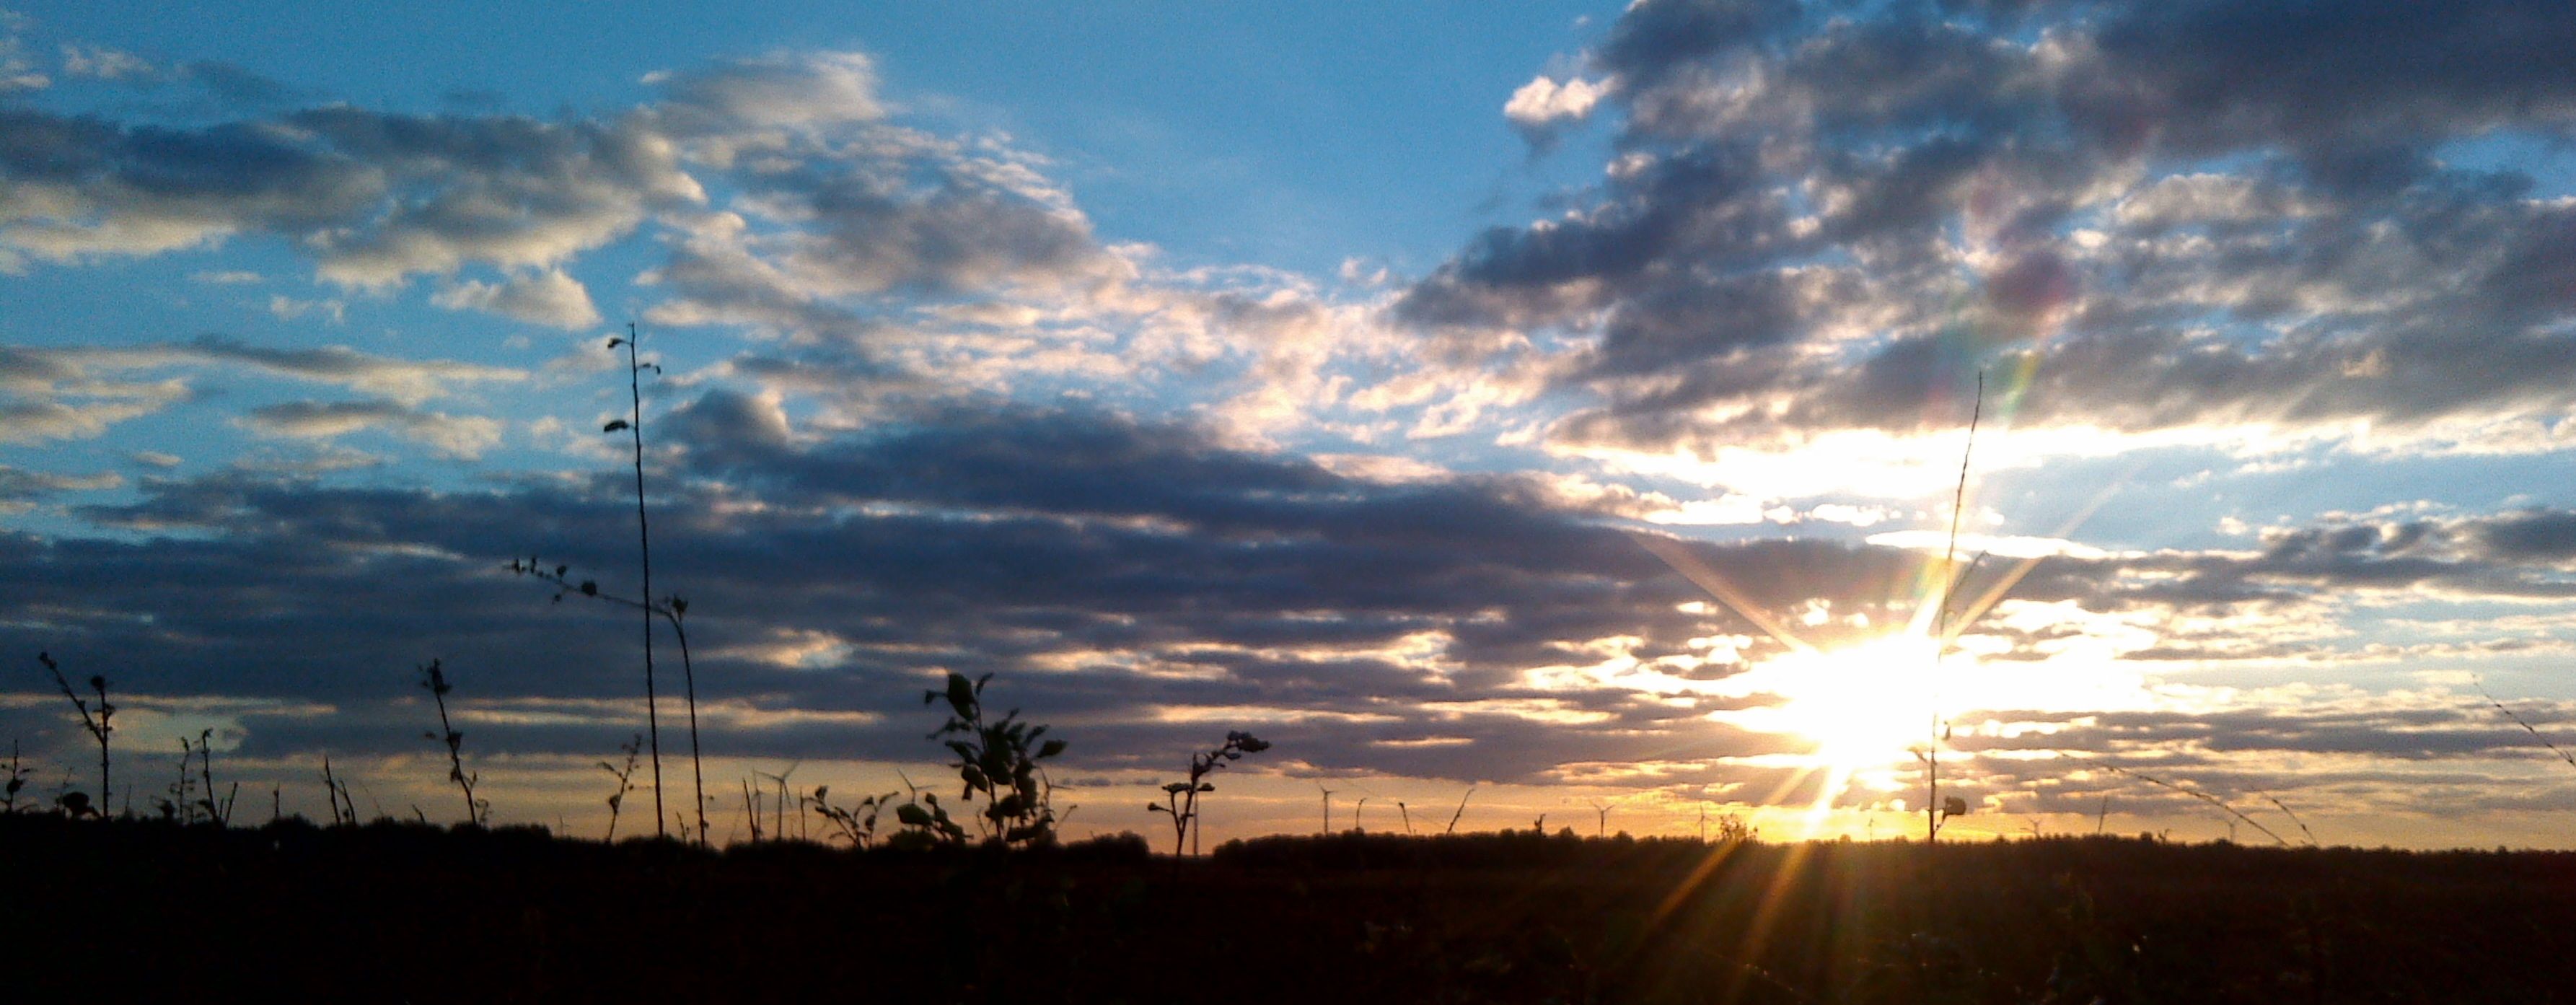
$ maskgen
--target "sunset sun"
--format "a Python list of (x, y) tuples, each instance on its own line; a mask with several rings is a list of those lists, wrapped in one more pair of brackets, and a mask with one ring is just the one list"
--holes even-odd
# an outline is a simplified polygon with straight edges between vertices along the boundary
[(1922, 744), (1930, 733), (1938, 695), (1934, 643), (1918, 636), (1896, 634), (1840, 648), (1796, 651), (1768, 660), (1746, 676), (1760, 678), (1747, 684), (1783, 698), (1772, 726), (1815, 743), (1814, 757), (1821, 766), (1840, 772), (1879, 767), (1909, 758), (1908, 749)]

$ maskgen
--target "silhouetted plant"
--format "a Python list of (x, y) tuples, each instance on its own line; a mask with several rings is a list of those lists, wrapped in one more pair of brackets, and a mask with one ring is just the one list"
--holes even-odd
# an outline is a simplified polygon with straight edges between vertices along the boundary
[(1207, 775), (1248, 754), (1266, 750), (1271, 745), (1243, 731), (1229, 731), (1223, 744), (1209, 752), (1193, 753), (1188, 781), (1169, 783), (1162, 787), (1167, 799), (1164, 804), (1148, 804), (1148, 811), (1163, 813), (1170, 817), (1175, 831), (1175, 856), (1182, 855), (1185, 839), (1192, 854), (1197, 853), (1196, 825), (1199, 821), (1198, 799), (1201, 794), (1214, 791), (1214, 785), (1204, 780)]
[(214, 782), (211, 775), (211, 729), (201, 730), (198, 756), (205, 797), (204, 809), (219, 825), (228, 827), (234, 806), (238, 796), (239, 782), (233, 783), (219, 804), (214, 798)]
[(889, 848), (916, 850), (943, 845), (955, 846), (965, 844), (968, 838), (965, 828), (954, 820), (939, 802), (935, 793), (925, 793), (901, 773), (910, 799), (895, 809), (900, 830), (888, 839)]
[(619, 747), (625, 755), (622, 766), (613, 765), (606, 761), (598, 762), (598, 766), (616, 779), (617, 787), (607, 799), (607, 803), (612, 813), (605, 841), (613, 844), (621, 813), (624, 797), (635, 788), (631, 779), (637, 767), (643, 740), (642, 734), (637, 734), (630, 742)]
[(1453, 834), (1462, 817), (1469, 800), (1475, 790), (1475, 786), (1470, 786), (1462, 795), (1461, 800), (1447, 826), (1444, 830), (1444, 834)]
[(1008, 710), (999, 720), (989, 721), (980, 697), (993, 676), (989, 673), (971, 682), (961, 674), (949, 673), (944, 689), (924, 691), (924, 704), (946, 701), (951, 716), (929, 738), (940, 741), (959, 758), (949, 766), (957, 769), (962, 785), (960, 799), (971, 807), (980, 794), (983, 801), (978, 828), (984, 841), (1008, 846), (1043, 844), (1053, 841), (1056, 818), (1052, 805), (1052, 787), (1040, 762), (1058, 756), (1067, 746), (1062, 739), (1043, 739), (1048, 727), (1018, 721), (1019, 709)]
[(178, 761), (176, 778), (165, 790), (169, 798), (156, 799), (153, 805), (164, 823), (193, 823), (196, 817), (196, 807), (191, 795), (194, 785), (188, 769), (192, 766), (192, 746), (185, 736), (178, 739), (182, 747), (182, 758)]
[(32, 771), (23, 767), (19, 747), (19, 742), (13, 739), (11, 756), (9, 764), (4, 793), (0, 793), (0, 814), (11, 814), (19, 811), (17, 799)]
[(828, 786), (818, 786), (813, 792), (813, 812), (831, 823), (841, 838), (848, 841), (854, 848), (868, 848), (873, 846), (883, 810), (891, 805), (898, 793), (890, 792), (868, 797), (849, 808), (834, 807), (828, 800)]
[[(176, 793), (189, 821), (193, 822), (199, 818), (227, 827), (238, 795), (238, 783), (219, 801), (215, 796), (215, 784), (211, 774), (211, 728), (202, 730), (194, 745), (181, 736), (182, 754), (180, 765), (181, 780)], [(187, 774), (192, 757), (198, 767), (202, 786), (192, 799)]]
[[(569, 565), (558, 564), (549, 572), (533, 556), (523, 561), (514, 559), (509, 566), (513, 572), (534, 577), (557, 586), (553, 601), (559, 603), (565, 596), (575, 594), (643, 611), (648, 617), (659, 616), (671, 626), (682, 656), (691, 748), (693, 790), (698, 806), (696, 813), (697, 841), (703, 845), (708, 838), (701, 752), (694, 695), (694, 675), (691, 651), (685, 629), (685, 618), (689, 605), (686, 599), (675, 594), (667, 597), (660, 604), (635, 600), (600, 589), (595, 580), (584, 579), (576, 583), (569, 578)], [(660, 772), (655, 771), (657, 816), (664, 806), (658, 791)], [(648, 725), (652, 721), (651, 694), (648, 685)], [(658, 766), (658, 747), (653, 757)]]
[(98, 701), (95, 712), (83, 697), (75, 691), (48, 653), (39, 651), (38, 660), (49, 672), (65, 697), (73, 703), (80, 716), (83, 726), (98, 743), (100, 752), (100, 792), (92, 811), (103, 817), (111, 804), (110, 737), (113, 731), (112, 718), (116, 708), (108, 699), (108, 681), (102, 676), (95, 675), (88, 679)]
[(2482, 682), (2476, 682), (2475, 686), (2479, 693), (2488, 700), (2489, 704), (2504, 714), (2551, 752), (2576, 768), (2576, 756), (2552, 742), (2518, 714), (2503, 704), (2483, 688)]
[[(642, 637), (644, 649), (647, 691), (648, 728), (655, 797), (657, 832), (663, 833), (663, 788), (658, 738), (658, 711), (652, 631), (652, 584), (649, 529), (644, 476), (644, 450), (641, 439), (640, 372), (648, 367), (661, 374), (659, 365), (640, 361), (637, 330), (631, 322), (627, 337), (610, 339), (606, 346), (612, 350), (621, 346), (628, 348), (631, 410), (629, 419), (613, 420), (603, 426), (604, 434), (626, 429), (631, 434), (639, 539), (642, 592), (647, 602), (635, 605), (643, 609)], [(688, 706), (691, 725), (693, 766), (697, 759), (693, 674), (688, 671), (684, 657), (684, 676), (688, 677)], [(703, 777), (700, 768), (695, 785), (700, 844), (705, 842)], [(675, 598), (668, 614), (676, 630), (684, 605)]]
[(326, 787), (326, 804), (331, 815), (333, 826), (356, 825), (359, 821), (347, 784), (339, 779), (334, 772), (328, 754), (322, 758), (321, 774)]
[[(1941, 650), (1950, 643), (1951, 602), (1961, 576), (1954, 572), (1960, 523), (1964, 507), (1964, 493), (1970, 474), (1974, 443), (1982, 415), (1984, 376), (1981, 369), (1977, 376), (1976, 395), (1963, 451), (1941, 572), (1942, 580), (1938, 601), (1932, 666), (1926, 671), (1938, 673)], [(1914, 753), (1924, 765), (1927, 796), (1925, 803), (1927, 845), (1937, 842), (1938, 832), (1950, 817), (1966, 813), (1965, 801), (1957, 799), (1942, 800), (1939, 793), (1939, 754), (1942, 744), (1951, 740), (1952, 730), (1936, 708), (1929, 710), (1931, 720), (1926, 744)]]
[(488, 819), (490, 810), (488, 801), (478, 799), (474, 791), (480, 774), (466, 771), (462, 765), (461, 754), (462, 733), (452, 727), (444, 701), (452, 688), (443, 672), (441, 661), (434, 659), (432, 663), (421, 668), (421, 686), (432, 694), (439, 715), (440, 733), (424, 733), (425, 738), (442, 740), (450, 758), (451, 768), (449, 779), (459, 786), (469, 812), (468, 824), (483, 825)]
[(2265, 794), (2264, 798), (2287, 816), (2302, 832), (2308, 844), (2312, 847), (2318, 847), (2319, 843), (2314, 834), (2297, 814), (2285, 803), (2276, 797)]
[[(2281, 846), (2288, 847), (2290, 843), (2267, 827), (2233, 807), (2216, 795), (2105, 762), (2079, 758), (2095, 766), (2197, 799), (2223, 812), (2234, 821), (2240, 821), (2269, 837)], [(2231, 836), (2234, 822), (2230, 822)]]

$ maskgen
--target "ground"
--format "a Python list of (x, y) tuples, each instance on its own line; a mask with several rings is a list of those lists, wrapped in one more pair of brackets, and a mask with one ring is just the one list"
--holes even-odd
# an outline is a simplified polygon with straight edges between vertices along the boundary
[(781, 843), (712, 852), (647, 840), (608, 846), (523, 829), (447, 829), (397, 823), (320, 829), (297, 820), (234, 830), (19, 814), (0, 818), (0, 862), (7, 862), (14, 986), (38, 1001), (155, 996), (400, 1001), (1411, 1002), (2540, 1002), (2576, 1000), (2562, 966), (2576, 955), (2576, 853), (2437, 853), (2166, 844), (2144, 838), (2065, 838), (1925, 848), (1918, 843), (1728, 844), (1522, 833), (1433, 838), (1354, 834), (1230, 843), (1203, 860), (1152, 856), (1140, 840), (1106, 840), (1039, 852), (863, 852)]

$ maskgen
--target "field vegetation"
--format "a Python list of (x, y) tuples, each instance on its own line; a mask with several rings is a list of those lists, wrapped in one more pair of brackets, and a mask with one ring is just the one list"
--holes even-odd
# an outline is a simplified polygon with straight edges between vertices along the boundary
[(1925, 847), (1919, 842), (1789, 844), (1508, 833), (1413, 837), (1357, 833), (1230, 842), (1201, 858), (1157, 856), (1134, 834), (1027, 848), (956, 844), (855, 848), (783, 840), (716, 851), (670, 839), (570, 840), (532, 828), (392, 822), (320, 827), (293, 816), (258, 828), (21, 813), (0, 816), (0, 860), (12, 864), (14, 988), (53, 1001), (157, 984), (298, 1000), (399, 1000), (428, 996), (489, 1001), (848, 1000), (959, 1002), (2555, 1002), (2576, 996), (2561, 966), (2576, 950), (2576, 854), (2281, 849), (2090, 836)]

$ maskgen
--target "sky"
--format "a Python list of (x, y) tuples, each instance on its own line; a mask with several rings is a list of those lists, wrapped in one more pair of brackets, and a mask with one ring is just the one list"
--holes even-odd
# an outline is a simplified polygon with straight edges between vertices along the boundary
[[(325, 755), (368, 815), (458, 817), (420, 666), (440, 660), (465, 755), (499, 821), (601, 834), (613, 760), (646, 720), (638, 614), (512, 572), (524, 560), (641, 597), (636, 513), (624, 334), (636, 332), (654, 598), (684, 597), (713, 838), (744, 838), (743, 783), (855, 794), (947, 785), (923, 692), (959, 672), (1069, 744), (1050, 768), (1070, 834), (1169, 831), (1143, 804), (1234, 729), (1274, 745), (1222, 771), (1206, 836), (1405, 827), (1563, 827), (1681, 835), (1732, 812), (1775, 838), (1919, 834), (1926, 748), (1967, 808), (1945, 837), (2110, 832), (2269, 843), (2576, 847), (2576, 624), (2576, 14), (2535, 3), (1640, 0), (1636, 4), (1108, 5), (592, 4), (36, 4), (0, 13), (0, 658), (0, 720), (42, 793), (95, 788), (94, 750), (36, 654), (112, 686), (119, 790), (145, 813), (198, 735), (244, 800), (320, 817)], [(694, 798), (669, 632), (656, 636), (665, 815)]]

